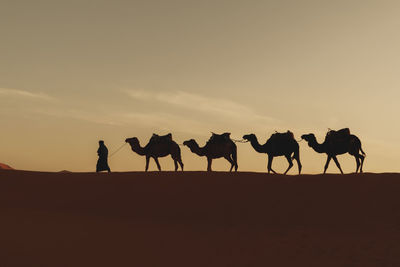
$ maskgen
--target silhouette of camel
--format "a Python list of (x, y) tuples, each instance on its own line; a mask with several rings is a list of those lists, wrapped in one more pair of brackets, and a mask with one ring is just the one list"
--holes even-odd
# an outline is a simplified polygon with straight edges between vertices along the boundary
[(129, 143), (133, 151), (142, 156), (146, 156), (146, 162), (145, 171), (148, 171), (149, 163), (150, 158), (153, 158), (157, 165), (159, 171), (161, 171), (161, 167), (158, 160), (159, 157), (164, 157), (170, 155), (174, 161), (175, 171), (179, 170), (178, 169), (178, 162), (183, 172), (184, 165), (181, 158), (181, 152), (180, 148), (178, 144), (172, 140), (172, 135), (168, 134), (164, 136), (160, 136), (155, 134), (153, 134), (148, 143), (145, 147), (141, 147), (138, 138), (134, 137), (125, 139), (125, 142)]
[[(296, 159), (298, 166), (298, 171), (300, 175), (302, 167), (300, 160), (299, 150), (299, 146), (292, 133), (289, 131), (286, 133), (275, 133), (268, 139), (264, 145), (260, 145), (255, 134), (244, 135), (243, 139), (250, 141), (251, 144), (255, 151), (262, 153), (266, 153), (268, 156), (268, 166), (267, 164), (268, 173), (272, 172), (276, 173), (272, 168), (272, 162), (274, 157), (279, 156), (285, 156), (289, 164), (288, 169), (283, 173), (285, 174), (292, 168), (293, 164), (293, 159)], [(294, 154), (293, 157), (290, 155)]]
[[(349, 134), (343, 135), (337, 135), (335, 131), (329, 131), (323, 143), (319, 144), (314, 134), (305, 134), (300, 137), (305, 140), (306, 140), (309, 146), (319, 153), (327, 153), (327, 160), (324, 169), (324, 175), (332, 158), (343, 175), (343, 172), (339, 163), (336, 156), (342, 154), (348, 153), (354, 156), (357, 163), (356, 174), (360, 168), (360, 173), (362, 173), (363, 164), (364, 162), (365, 154), (361, 146), (361, 141), (357, 136), (350, 134), (350, 132), (347, 128), (339, 131), (347, 130)], [(360, 150), (362, 154), (359, 153)]]
[(226, 133), (219, 135), (213, 133), (209, 141), (205, 145), (204, 147), (199, 147), (198, 143), (193, 139), (188, 140), (183, 143), (186, 147), (187, 145), (191, 151), (199, 156), (206, 156), (208, 165), (207, 166), (207, 171), (212, 171), (211, 167), (212, 165), (212, 160), (223, 157), (224, 158), (231, 163), (230, 173), (234, 167), (236, 172), (238, 168), (237, 159), (237, 149), (236, 145), (230, 138), (230, 133)]

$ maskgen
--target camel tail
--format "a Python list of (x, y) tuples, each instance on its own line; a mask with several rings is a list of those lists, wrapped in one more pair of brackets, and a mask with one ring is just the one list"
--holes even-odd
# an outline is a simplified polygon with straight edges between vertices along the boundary
[(293, 153), (292, 160), (296, 160), (294, 159), (299, 158), (299, 148), (298, 143), (296, 147), (296, 148)]
[(299, 151), (296, 151), (293, 153), (292, 160), (294, 160), (299, 157)]
[(363, 150), (360, 144), (360, 150), (364, 157), (365, 155), (366, 157), (366, 154)]

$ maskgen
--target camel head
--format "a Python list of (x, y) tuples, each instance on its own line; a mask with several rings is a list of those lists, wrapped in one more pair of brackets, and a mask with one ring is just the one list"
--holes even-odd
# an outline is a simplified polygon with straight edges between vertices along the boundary
[(193, 139), (189, 139), (191, 140), (184, 141), (183, 144), (184, 146), (188, 146), (189, 148), (197, 145), (197, 142)]
[(185, 141), (184, 140), (183, 145), (188, 147), (192, 152), (200, 147), (199, 146), (197, 143), (194, 139), (190, 139), (190, 140)]
[(132, 148), (133, 147), (139, 145), (139, 141), (137, 137), (133, 137), (131, 138), (127, 138), (125, 141), (125, 142), (130, 144)]
[(316, 138), (314, 134), (310, 133), (311, 134), (304, 134), (301, 136), (301, 140), (302, 139), (308, 142), (309, 143), (317, 140), (316, 139)]
[(255, 140), (256, 138), (255, 134), (246, 134), (248, 135), (244, 135), (242, 138), (248, 141)]

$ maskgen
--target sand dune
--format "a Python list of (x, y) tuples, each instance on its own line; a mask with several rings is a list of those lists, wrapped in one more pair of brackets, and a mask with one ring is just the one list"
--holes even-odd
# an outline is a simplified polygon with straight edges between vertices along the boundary
[(2, 163), (0, 163), (0, 170), (13, 170), (13, 168), (6, 164)]
[(15, 171), (0, 171), (0, 202), (2, 214), (0, 222), (1, 231), (0, 256), (3, 266), (186, 266), (320, 266), (400, 266), (400, 174), (271, 176), (257, 173), (212, 173), (196, 172), (174, 173), (169, 172), (157, 173), (46, 173)]

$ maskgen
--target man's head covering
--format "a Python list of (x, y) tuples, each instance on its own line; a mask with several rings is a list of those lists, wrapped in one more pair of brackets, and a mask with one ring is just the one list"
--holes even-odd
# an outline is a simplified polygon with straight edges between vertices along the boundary
[(102, 145), (104, 145), (104, 141), (103, 140), (99, 140), (99, 144)]

